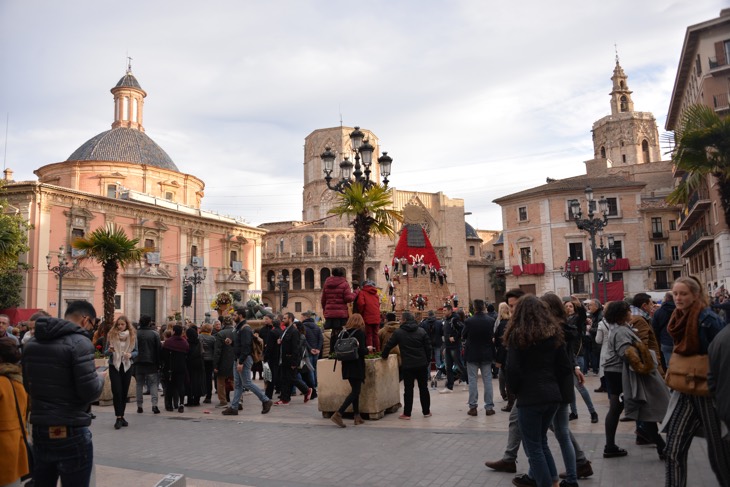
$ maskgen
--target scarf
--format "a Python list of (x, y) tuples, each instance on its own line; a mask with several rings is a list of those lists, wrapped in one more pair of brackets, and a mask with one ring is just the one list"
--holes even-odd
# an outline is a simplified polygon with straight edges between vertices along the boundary
[(695, 301), (688, 310), (684, 311), (679, 309), (675, 309), (670, 319), (667, 330), (674, 342), (674, 348), (673, 353), (677, 353), (681, 355), (688, 356), (699, 354), (700, 350), (699, 327), (699, 315), (703, 308), (701, 302)]
[(115, 336), (108, 336), (109, 345), (114, 347), (114, 351), (112, 357), (112, 363), (117, 370), (120, 370), (121, 365), (124, 365), (125, 372), (130, 370), (131, 364), (131, 360), (128, 354), (130, 355), (135, 345), (129, 339), (130, 334), (128, 330), (121, 331)]
[(173, 335), (164, 341), (162, 348), (170, 350), (174, 352), (185, 353), (189, 352), (189, 343), (184, 339), (180, 336)]
[(20, 364), (0, 363), (0, 376), (4, 376), (12, 380), (14, 380), (22, 384), (23, 383), (22, 376), (22, 370)]

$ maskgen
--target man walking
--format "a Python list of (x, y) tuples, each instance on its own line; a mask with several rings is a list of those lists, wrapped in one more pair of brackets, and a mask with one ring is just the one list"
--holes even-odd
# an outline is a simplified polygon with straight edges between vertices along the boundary
[(280, 347), (281, 398), (280, 400), (275, 403), (278, 406), (288, 405), (291, 399), (292, 385), (296, 386), (304, 396), (305, 403), (310, 400), (313, 390), (307, 387), (305, 383), (297, 376), (302, 357), (300, 344), (302, 339), (301, 335), (295, 324), (295, 318), (293, 314), (289, 312), (284, 314), (282, 323), (286, 326), (281, 338), (278, 340)]
[[(430, 339), (432, 350), (433, 359), (436, 365), (437, 373), (434, 379), (437, 381), (443, 378), (444, 369), (442, 357), (443, 335), (443, 322), (435, 317), (434, 311), (429, 310), (426, 318), (420, 325), (426, 332)], [(436, 388), (435, 384), (432, 388)]]
[(485, 311), (486, 305), (484, 300), (476, 299), (474, 303), (475, 314), (465, 321), (462, 337), (464, 341), (465, 353), (465, 358), (467, 365), (469, 392), (469, 410), (467, 414), (471, 416), (477, 416), (478, 398), (478, 389), (477, 374), (481, 373), (484, 390), (484, 405), (487, 416), (494, 415), (492, 376), (492, 363), (494, 359), (494, 346), (493, 342), (494, 328), (494, 319), (487, 315)]
[(37, 320), (35, 335), (25, 346), (23, 357), (23, 376), (25, 387), (31, 397), (31, 416), (34, 458), (33, 479), (37, 487), (55, 486), (59, 478), (63, 485), (86, 487), (89, 483), (94, 462), (92, 436), (89, 428), (92, 417), (88, 411), (92, 402), (98, 399), (102, 391), (104, 380), (96, 371), (94, 360), (94, 347), (82, 328), (94, 323), (96, 316), (95, 308), (87, 301), (74, 301), (68, 304), (64, 319), (42, 317)]
[(246, 310), (244, 307), (235, 307), (234, 320), (236, 324), (235, 331), (233, 337), (233, 353), (236, 358), (233, 370), (234, 382), (234, 394), (231, 403), (228, 408), (221, 412), (224, 415), (238, 415), (239, 405), (244, 389), (251, 390), (262, 403), (262, 414), (266, 414), (270, 411), (273, 401), (262, 392), (252, 380), (252, 374), (251, 370), (253, 365), (252, 349), (253, 345), (253, 332), (251, 328), (247, 323), (245, 318)]
[(462, 362), (460, 355), (461, 347), (461, 336), (463, 329), (463, 323), (460, 319), (458, 314), (454, 312), (451, 305), (445, 305), (446, 314), (444, 324), (445, 365), (446, 365), (447, 382), (445, 388), (439, 391), (441, 394), (453, 392), (453, 388), (455, 380), (453, 366), (456, 365), (460, 371), (461, 380), (467, 380), (467, 372)]
[(317, 364), (323, 345), (323, 333), (321, 328), (314, 322), (314, 311), (305, 311), (302, 315), (303, 319), (302, 324), (304, 328), (308, 351), (308, 358), (311, 366), (310, 377), (310, 382), (315, 388), (311, 398), (316, 398), (317, 374)]
[(387, 359), (389, 353), (395, 346), (399, 347), (402, 364), (402, 370), (404, 385), (404, 409), (399, 418), (405, 420), (410, 420), (412, 410), (414, 381), (418, 383), (421, 407), (424, 417), (430, 417), (430, 394), (428, 388), (428, 368), (430, 364), (431, 350), (431, 344), (428, 335), (415, 320), (414, 315), (409, 312), (404, 312), (401, 318), (402, 324), (393, 334), (382, 350), (382, 359)]
[(138, 353), (135, 363), (136, 395), (137, 409), (137, 413), (143, 413), (143, 385), (146, 384), (151, 396), (152, 412), (159, 415), (158, 400), (159, 370), (160, 360), (161, 341), (158, 332), (151, 327), (151, 317), (147, 315), (142, 315), (139, 320), (139, 328), (137, 332), (137, 343)]

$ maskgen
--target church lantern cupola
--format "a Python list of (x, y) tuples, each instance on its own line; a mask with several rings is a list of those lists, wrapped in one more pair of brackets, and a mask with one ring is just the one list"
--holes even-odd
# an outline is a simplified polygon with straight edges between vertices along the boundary
[(144, 132), (143, 121), (143, 111), (144, 99), (147, 95), (135, 77), (132, 73), (131, 62), (131, 57), (125, 74), (111, 91), (114, 96), (114, 121), (111, 128), (125, 127), (134, 129)]

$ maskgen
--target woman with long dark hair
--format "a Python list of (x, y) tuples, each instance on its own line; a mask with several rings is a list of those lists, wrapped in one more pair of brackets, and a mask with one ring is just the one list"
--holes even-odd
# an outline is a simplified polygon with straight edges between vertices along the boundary
[(500, 394), (503, 400), (507, 400), (507, 405), (500, 409), (505, 412), (511, 412), (514, 404), (514, 395), (510, 393), (506, 380), (505, 367), (507, 352), (506, 344), (503, 341), (504, 333), (509, 322), (510, 314), (509, 305), (505, 302), (501, 302), (498, 308), (498, 322), (494, 336), (494, 341), (496, 352), (495, 357), (496, 363), (499, 368), (498, 381)]
[(109, 378), (111, 387), (116, 418), (114, 429), (129, 426), (124, 416), (131, 379), (131, 371), (132, 363), (137, 356), (137, 349), (136, 330), (126, 316), (120, 316), (109, 331), (106, 338), (106, 348), (105, 353), (109, 358)]
[(369, 353), (366, 345), (365, 328), (365, 322), (360, 314), (355, 313), (348, 320), (342, 333), (342, 337), (355, 338), (358, 342), (358, 358), (354, 360), (346, 361), (341, 362), (341, 367), (342, 379), (348, 380), (351, 388), (350, 393), (337, 411), (332, 415), (331, 420), (341, 428), (345, 427), (342, 416), (350, 405), (352, 405), (354, 416), (354, 424), (357, 425), (364, 423), (359, 413), (359, 398), (362, 386), (365, 380), (365, 356)]
[(539, 487), (551, 487), (558, 476), (554, 460), (547, 443), (547, 431), (564, 398), (560, 387), (571, 374), (571, 364), (564, 346), (563, 332), (543, 302), (533, 295), (526, 295), (519, 299), (505, 335), (505, 340), (508, 347), (506, 372), (508, 384), (516, 396), (516, 406), (518, 410), (518, 422), (524, 448), (529, 460), (530, 470), (530, 478)]
[[(563, 328), (565, 333), (565, 338), (568, 343), (568, 349), (583, 375), (585, 372), (583, 357), (583, 337), (586, 331), (586, 326), (587, 312), (578, 298), (571, 296), (565, 303), (565, 308), (567, 315), (567, 320)], [(598, 423), (599, 419), (591, 398), (589, 391), (585, 388), (582, 377), (574, 376), (574, 385), (583, 399), (589, 411), (592, 423)], [(569, 419), (574, 420), (578, 419), (576, 400), (575, 397), (570, 405), (570, 411)]]
[[(707, 442), (707, 449), (711, 467), (719, 483), (725, 486), (730, 485), (730, 451), (722, 436), (721, 420), (710, 396), (700, 395), (675, 390), (665, 419), (667, 432), (665, 486), (684, 487), (687, 482), (687, 455), (694, 435), (702, 426)], [(690, 357), (707, 355), (710, 344), (725, 324), (708, 306), (707, 298), (696, 280), (686, 277), (676, 279), (672, 290), (676, 307), (666, 328), (674, 343), (668, 374), (671, 374), (682, 357), (675, 360), (677, 356)]]
[(178, 412), (184, 412), (183, 400), (185, 392), (185, 385), (187, 374), (187, 368), (186, 359), (189, 348), (189, 344), (183, 337), (183, 325), (176, 324), (172, 328), (172, 335), (165, 339), (162, 345), (161, 360), (162, 378), (163, 376), (165, 391), (165, 407), (167, 411), (173, 411), (177, 408)]
[(185, 331), (189, 349), (186, 360), (188, 379), (186, 383), (186, 393), (187, 401), (186, 406), (200, 406), (200, 398), (206, 393), (205, 386), (205, 369), (202, 346), (197, 330), (197, 326), (191, 326)]

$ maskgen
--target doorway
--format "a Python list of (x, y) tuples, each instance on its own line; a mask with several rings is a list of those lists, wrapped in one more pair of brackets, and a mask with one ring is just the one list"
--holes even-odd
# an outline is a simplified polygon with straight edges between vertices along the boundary
[(140, 289), (140, 315), (147, 315), (151, 317), (153, 322), (157, 323), (156, 316), (156, 297), (157, 289)]

